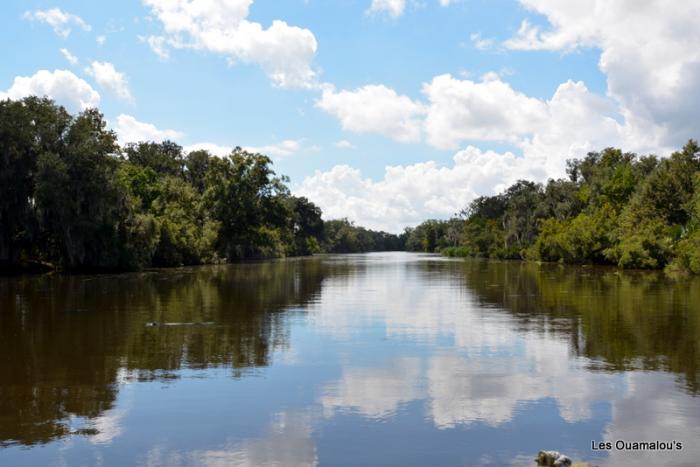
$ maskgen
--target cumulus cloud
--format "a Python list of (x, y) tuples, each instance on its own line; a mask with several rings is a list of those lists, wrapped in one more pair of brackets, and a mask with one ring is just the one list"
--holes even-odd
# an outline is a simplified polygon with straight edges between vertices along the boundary
[(302, 142), (298, 140), (284, 140), (279, 143), (257, 147), (253, 146), (249, 146), (242, 148), (250, 152), (265, 154), (265, 155), (277, 157), (283, 157), (293, 155), (302, 149)]
[(324, 413), (328, 418), (337, 411), (343, 411), (352, 408), (368, 418), (387, 418), (395, 413), (400, 404), (420, 398), (421, 394), (418, 382), (421, 374), (421, 363), (419, 359), (406, 357), (397, 359), (386, 368), (353, 368), (345, 370), (340, 380), (325, 386), (321, 399)]
[(344, 140), (340, 140), (335, 143), (335, 146), (340, 149), (355, 149), (355, 147), (350, 141), (346, 140), (342, 139)]
[(460, 211), (472, 199), (480, 194), (497, 192), (519, 178), (541, 178), (543, 174), (538, 166), (511, 153), (500, 154), (492, 151), (484, 152), (472, 146), (455, 154), (452, 167), (443, 167), (432, 161), (403, 166), (386, 166), (383, 179), (376, 181), (363, 177), (360, 171), (347, 165), (338, 165), (325, 172), (317, 171), (302, 182), (297, 194), (314, 200), (322, 209), (326, 218), (336, 218), (347, 217), (371, 228), (397, 232), (431, 217), (446, 218)]
[(608, 93), (620, 102), (628, 123), (638, 135), (646, 135), (648, 128), (662, 129), (663, 144), (678, 145), (697, 133), (695, 122), (700, 118), (700, 90), (696, 84), (700, 81), (700, 50), (696, 45), (700, 40), (700, 32), (693, 19), (700, 15), (700, 4), (696, 2), (679, 2), (671, 8), (665, 0), (652, 0), (640, 3), (632, 0), (576, 2), (559, 2), (548, 0), (519, 0), (527, 9), (544, 16), (550, 24), (550, 28), (541, 28), (524, 19), (516, 35), (504, 43), (507, 48), (519, 50), (559, 50), (568, 51), (583, 47), (595, 47), (601, 50), (599, 66), (608, 79)]
[(494, 74), (488, 74), (479, 81), (461, 80), (448, 75), (437, 76), (422, 86), (426, 102), (414, 101), (383, 86), (371, 86), (352, 91), (325, 91), (317, 106), (338, 117), (343, 128), (348, 131), (379, 133), (402, 142), (416, 142), (422, 139), (436, 148), (454, 149), (472, 141), (509, 143), (521, 153), (484, 151), (470, 145), (456, 153), (451, 166), (442, 166), (434, 162), (424, 162), (411, 165), (386, 167), (383, 179), (375, 181), (363, 177), (360, 171), (346, 165), (337, 166), (326, 172), (318, 172), (306, 178), (299, 189), (301, 194), (315, 200), (329, 217), (348, 217), (362, 224), (395, 232), (429, 218), (446, 218), (459, 211), (476, 196), (496, 193), (521, 178), (543, 181), (550, 177), (564, 176), (565, 160), (584, 155), (589, 151), (612, 145), (640, 151), (659, 147), (658, 129), (652, 127), (643, 135), (621, 119), (618, 106), (613, 99), (590, 92), (583, 82), (568, 81), (560, 85), (550, 99), (537, 99), (517, 91)]
[(494, 45), (494, 39), (483, 38), (480, 33), (470, 33), (470, 39), (475, 48), (479, 50), (487, 50), (491, 49)]
[(234, 466), (238, 467), (271, 466), (314, 466), (319, 464), (312, 428), (312, 420), (308, 413), (282, 412), (276, 414), (267, 432), (261, 433), (260, 437), (240, 440), (235, 442), (231, 440), (216, 448), (196, 450), (181, 450), (176, 446), (163, 444), (151, 447), (144, 457), (144, 466), (177, 465), (196, 465), (208, 467), (223, 467)]
[[(408, 1), (404, 0), (372, 0), (370, 6), (367, 10), (367, 14), (375, 14), (384, 13), (396, 18), (403, 15), (405, 12)], [(458, 0), (438, 0), (438, 4), (443, 7), (446, 7), (456, 2)], [(413, 5), (423, 5), (414, 0)]]
[(181, 132), (170, 129), (163, 130), (158, 128), (153, 124), (139, 121), (131, 115), (122, 114), (117, 117), (114, 129), (118, 136), (119, 142), (122, 144), (146, 141), (154, 141), (158, 142), (166, 140), (176, 140), (184, 136)]
[(378, 133), (400, 142), (408, 143), (420, 141), (422, 130), (422, 117), (426, 110), (423, 105), (383, 85), (368, 85), (352, 91), (337, 91), (329, 86), (325, 87), (321, 97), (316, 103), (317, 107), (338, 118), (344, 130), (360, 133)]
[(79, 27), (85, 31), (91, 31), (91, 26), (85, 22), (82, 18), (76, 15), (65, 12), (58, 8), (54, 8), (46, 10), (26, 11), (23, 16), (26, 20), (42, 22), (51, 26), (55, 33), (63, 38), (67, 38), (72, 31), (73, 26)]
[(128, 86), (128, 81), (124, 73), (117, 71), (112, 63), (94, 61), (85, 69), (85, 73), (93, 77), (99, 85), (118, 97), (125, 100), (130, 101), (134, 100)]
[[(336, 90), (327, 85), (316, 106), (336, 117), (344, 130), (360, 133), (376, 133), (403, 143), (425, 142), (436, 148), (456, 151), (468, 144), (506, 143), (519, 155), (493, 153), (503, 172), (483, 176), (500, 186), (512, 178), (511, 173), (530, 175), (536, 171), (539, 182), (562, 174), (565, 159), (582, 156), (588, 151), (613, 146), (644, 153), (666, 154), (697, 134), (696, 122), (700, 119), (700, 50), (694, 45), (700, 42), (700, 31), (692, 21), (700, 12), (698, 2), (686, 2), (671, 10), (663, 0), (652, 0), (639, 5), (631, 0), (608, 2), (596, 0), (586, 3), (558, 2), (550, 0), (519, 0), (526, 8), (545, 17), (549, 25), (542, 28), (526, 18), (516, 35), (502, 44), (510, 50), (547, 50), (568, 52), (585, 46), (601, 49), (599, 68), (607, 76), (608, 89), (605, 94), (592, 93), (582, 81), (563, 82), (549, 99), (531, 96), (516, 89), (496, 74), (490, 73), (477, 80), (455, 78), (451, 75), (440, 75), (423, 84), (419, 98), (411, 98), (381, 84), (372, 84), (352, 90)], [(423, 181), (439, 169), (458, 187), (467, 182), (478, 188), (486, 185), (466, 175), (483, 172), (483, 167), (467, 167), (455, 162), (454, 166), (439, 168), (432, 163), (387, 168), (383, 181), (365, 180), (359, 171), (345, 165), (308, 177), (303, 189), (324, 195), (326, 199), (345, 204), (321, 206), (333, 211), (355, 213), (357, 222), (379, 223), (380, 216), (403, 209), (402, 214), (385, 217), (401, 221), (391, 228), (396, 231), (405, 220), (416, 218), (416, 213), (429, 217), (442, 217), (446, 209), (431, 210), (426, 207), (438, 198), (444, 184), (438, 182), (421, 197), (392, 190), (395, 172), (414, 173), (417, 178), (406, 186), (421, 186)], [(383, 201), (363, 196), (361, 192), (341, 192), (335, 187), (322, 187), (324, 180), (381, 191), (388, 196)], [(477, 49), (494, 45), (475, 32), (470, 38)], [(363, 202), (373, 207), (368, 210), (358, 209)], [(489, 194), (474, 188), (476, 194)]]
[(487, 74), (481, 82), (455, 79), (450, 75), (435, 76), (431, 83), (423, 85), (423, 92), (430, 102), (429, 109), (425, 122), (426, 133), (429, 143), (439, 148), (454, 149), (463, 141), (470, 140), (517, 142), (518, 139), (544, 126), (547, 115), (546, 105), (543, 101), (529, 97), (516, 91), (509, 85), (493, 74)]
[(147, 37), (139, 36), (140, 41), (147, 43), (152, 51), (162, 60), (167, 60), (169, 57), (169, 51), (167, 47), (167, 39), (162, 36), (149, 36)]
[[(305, 147), (303, 140), (286, 139), (277, 143), (261, 146), (243, 146), (242, 149), (254, 153), (260, 153), (268, 156), (281, 158), (290, 156), (302, 151), (315, 149), (312, 147)], [(205, 150), (219, 157), (224, 157), (228, 155), (233, 151), (234, 147), (227, 145), (221, 145), (213, 143), (202, 142), (185, 146), (184, 149), (187, 152), (198, 150)]]
[(202, 150), (210, 152), (210, 153), (220, 157), (225, 157), (233, 151), (234, 147), (225, 145), (220, 145), (213, 143), (197, 143), (190, 145), (184, 147), (184, 151), (188, 153), (193, 151)]
[(56, 70), (52, 72), (45, 70), (39, 70), (34, 75), (27, 77), (19, 76), (15, 77), (13, 84), (6, 92), (0, 92), (0, 98), (20, 99), (25, 97), (34, 95), (42, 97), (46, 96), (51, 98), (71, 112), (77, 112), (89, 108), (98, 106), (100, 102), (100, 95), (86, 82), (68, 70)]
[(97, 430), (97, 433), (89, 438), (90, 444), (101, 445), (106, 445), (111, 444), (114, 440), (122, 435), (124, 431), (124, 427), (123, 425), (124, 419), (128, 413), (128, 409), (113, 409), (104, 413), (92, 420), (93, 428)]
[[(700, 410), (697, 404), (697, 398), (679, 391), (677, 375), (656, 371), (625, 373), (626, 391), (618, 393), (612, 404), (612, 416), (600, 439), (635, 441), (640, 440), (661, 440), (666, 442), (676, 440), (683, 443), (683, 449), (667, 453), (669, 465), (695, 465), (700, 451), (695, 441), (700, 435), (700, 427), (697, 422), (700, 417)], [(611, 450), (609, 460), (609, 465), (628, 467), (643, 465), (652, 465), (659, 462), (659, 451), (625, 451)]]
[(72, 65), (76, 65), (79, 61), (77, 57), (71, 53), (68, 49), (64, 48), (61, 48), (60, 51), (61, 53), (68, 62)]
[(317, 50), (317, 40), (310, 30), (289, 25), (284, 21), (276, 20), (266, 29), (259, 23), (246, 20), (252, 0), (229, 0), (218, 2), (206, 0), (144, 0), (145, 4), (150, 7), (153, 15), (162, 22), (165, 34), (147, 40), (152, 49), (162, 58), (167, 56), (165, 45), (175, 48), (190, 48), (224, 55), (232, 62), (254, 63), (260, 65), (274, 84), (283, 87), (314, 87), (316, 74), (311, 66)]
[[(564, 336), (560, 338), (550, 332), (549, 324), (540, 322), (531, 328), (513, 320), (501, 310), (493, 308), (485, 311), (480, 301), (465, 288), (456, 275), (453, 279), (436, 279), (417, 257), (412, 262), (396, 270), (384, 287), (377, 289), (377, 273), (386, 281), (386, 271), (369, 268), (363, 274), (331, 278), (319, 300), (313, 307), (315, 327), (350, 341), (353, 337), (344, 335), (348, 329), (356, 329), (369, 320), (382, 322), (387, 336), (422, 342), (439, 343), (441, 348), (421, 359), (409, 358), (388, 359), (383, 366), (344, 368), (340, 378), (324, 387), (320, 400), (325, 417), (352, 410), (368, 418), (385, 419), (395, 415), (402, 405), (415, 400), (425, 400), (426, 416), (440, 429), (477, 423), (499, 426), (512, 420), (520, 404), (551, 398), (556, 401), (562, 419), (572, 423), (591, 419), (593, 406), (597, 401), (617, 399), (622, 393), (622, 381), (619, 376), (607, 373), (592, 373), (586, 369), (586, 361), (572, 361), (570, 344)], [(371, 290), (375, 307), (360, 306), (367, 290)], [(341, 302), (332, 299), (339, 291), (357, 299)], [(438, 280), (441, 287), (406, 287)]]
[(368, 10), (368, 13), (378, 13), (383, 12), (395, 17), (401, 16), (404, 12), (406, 5), (406, 0), (372, 0), (371, 4)]
[[(560, 85), (551, 100), (534, 98), (516, 90), (494, 73), (487, 73), (478, 81), (458, 79), (448, 74), (436, 76), (422, 87), (422, 93), (426, 101), (414, 100), (383, 85), (369, 85), (353, 90), (336, 91), (331, 85), (325, 88), (316, 106), (337, 118), (343, 129), (359, 133), (377, 133), (404, 143), (414, 143), (424, 140), (438, 149), (456, 149), (466, 141), (493, 141), (524, 145), (535, 136), (553, 132), (553, 124), (559, 130), (561, 139), (581, 135), (581, 128), (572, 128), (571, 123), (584, 125), (586, 129), (603, 123), (605, 128), (614, 128), (621, 136), (625, 129), (616, 123), (615, 117), (621, 114), (614, 101), (590, 92), (582, 82), (569, 81)], [(586, 135), (593, 136), (602, 129), (596, 128)]]

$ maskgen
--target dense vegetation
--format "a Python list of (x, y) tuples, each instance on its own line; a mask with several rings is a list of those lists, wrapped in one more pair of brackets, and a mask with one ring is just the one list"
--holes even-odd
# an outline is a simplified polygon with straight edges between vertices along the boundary
[(499, 195), (478, 197), (456, 217), (447, 221), (429, 220), (399, 235), (368, 230), (345, 219), (324, 221), (321, 210), (306, 198), (292, 196), (285, 177), (275, 175), (270, 158), (237, 148), (226, 158), (215, 157), (206, 151), (188, 152), (173, 142), (143, 142), (121, 146), (99, 112), (92, 108), (74, 116), (48, 99), (31, 97), (18, 101), (0, 101), (0, 270), (15, 270), (26, 265), (56, 267), (65, 270), (122, 270), (313, 254), (317, 252), (347, 253), (394, 250), (438, 252), (448, 255), (617, 265), (626, 268), (666, 268), (700, 273), (700, 146), (692, 140), (668, 158), (641, 156), (610, 148), (567, 163), (568, 179), (550, 180), (546, 185), (520, 180)]
[(456, 218), (446, 221), (430, 220), (408, 231), (407, 249), (415, 251), (440, 251), (447, 255), (585, 263), (610, 264), (625, 268), (671, 269), (700, 273), (700, 146), (692, 139), (682, 149), (663, 159), (653, 156), (640, 156), (612, 148), (590, 153), (584, 159), (568, 161), (567, 167), (568, 179), (551, 180), (545, 185), (520, 180), (499, 195), (478, 197)]
[(96, 270), (127, 270), (155, 266), (185, 265), (255, 258), (305, 255), (320, 251), (345, 252), (404, 249), (398, 236), (359, 228), (346, 220), (324, 222), (319, 208), (305, 198), (292, 196), (285, 184), (288, 179), (275, 175), (268, 157), (236, 148), (228, 157), (220, 158), (203, 151), (183, 152), (183, 148), (172, 142), (142, 142), (119, 147), (115, 133), (107, 129), (103, 116), (93, 108), (74, 116), (48, 99), (31, 97), (18, 101), (0, 101), (0, 270), (14, 270), (22, 266), (39, 264), (71, 271)]

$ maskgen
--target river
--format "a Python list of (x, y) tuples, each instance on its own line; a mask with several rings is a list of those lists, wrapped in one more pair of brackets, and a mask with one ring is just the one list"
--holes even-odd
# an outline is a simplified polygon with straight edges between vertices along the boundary
[[(700, 278), (671, 278), (657, 272), (621, 272), (611, 268), (449, 259), (427, 254), (377, 253), (356, 255), (333, 255), (265, 262), (150, 271), (129, 274), (0, 278), (0, 466), (39, 466), (420, 465), (531, 465), (539, 449), (554, 449), (596, 465), (700, 466)], [(668, 450), (616, 450), (619, 441), (681, 443)], [(596, 443), (612, 442), (610, 450)]]

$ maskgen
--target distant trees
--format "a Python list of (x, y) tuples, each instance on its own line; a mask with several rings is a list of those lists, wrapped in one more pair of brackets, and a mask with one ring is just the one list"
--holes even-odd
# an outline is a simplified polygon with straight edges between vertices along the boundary
[(290, 214), (289, 219), (289, 230), (292, 236), (290, 240), (292, 255), (307, 255), (320, 252), (322, 247), (319, 242), (323, 240), (324, 229), (325, 225), (322, 219), (322, 214), (321, 209), (304, 197), (299, 197), (289, 196), (286, 201), (286, 208)]
[[(461, 212), (462, 218), (449, 221), (427, 221), (412, 230), (407, 243), (410, 249), (425, 251), (441, 251), (446, 255), (522, 259), (584, 263), (614, 264), (626, 268), (669, 268), (700, 273), (700, 146), (693, 140), (666, 159), (623, 152), (612, 148), (590, 153), (582, 159), (569, 161), (567, 167), (568, 179), (551, 180), (545, 185), (520, 180), (499, 195), (477, 198)], [(448, 223), (459, 222), (461, 232), (458, 245), (453, 245), (454, 227), (449, 236), (440, 228)]]
[(396, 235), (381, 231), (373, 231), (356, 225), (347, 219), (326, 221), (324, 225), (325, 232), (323, 238), (322, 250), (331, 253), (356, 253), (370, 251), (400, 251), (405, 249), (405, 235)]
[(150, 266), (173, 266), (256, 258), (311, 254), (322, 251), (367, 251), (404, 248), (397, 236), (356, 227), (346, 220), (323, 222), (320, 209), (307, 199), (292, 196), (286, 185), (288, 179), (275, 175), (270, 158), (236, 148), (225, 158), (216, 157), (205, 151), (186, 152), (174, 142), (141, 142), (120, 147), (115, 134), (107, 128), (103, 116), (94, 108), (72, 116), (48, 99), (30, 97), (20, 101), (0, 100), (0, 269), (9, 270), (41, 261), (69, 271), (138, 269)]

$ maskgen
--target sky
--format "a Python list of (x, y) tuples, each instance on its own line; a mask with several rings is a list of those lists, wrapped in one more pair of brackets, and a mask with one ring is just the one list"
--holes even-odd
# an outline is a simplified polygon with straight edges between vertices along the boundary
[(129, 0), (90, 2), (75, 0), (4, 0), (0, 17), (0, 39), (5, 45), (0, 63), (0, 98), (18, 99), (28, 95), (47, 95), (72, 112), (98, 106), (122, 143), (169, 139), (189, 150), (204, 148), (224, 157), (236, 145), (271, 156), (276, 173), (289, 176), (291, 191), (320, 205), (326, 219), (345, 217), (367, 227), (396, 232), (430, 218), (448, 219), (477, 196), (496, 194), (520, 178), (539, 181), (565, 176), (565, 160), (611, 146), (640, 153), (666, 156), (692, 138), (700, 138), (700, 0), (235, 0)]

